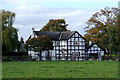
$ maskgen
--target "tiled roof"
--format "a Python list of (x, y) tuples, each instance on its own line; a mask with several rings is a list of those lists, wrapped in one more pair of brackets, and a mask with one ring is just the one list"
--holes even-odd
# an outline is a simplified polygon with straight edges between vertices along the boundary
[(47, 31), (34, 31), (37, 36), (47, 35), (51, 40), (59, 40), (60, 32)]
[(96, 43), (92, 43), (92, 44), (87, 46), (86, 48), (86, 52), (92, 47), (95, 45), (96, 45), (104, 51), (105, 51), (103, 48)]
[(76, 32), (78, 31), (65, 31), (61, 32), (53, 31), (34, 31), (34, 32), (37, 36), (46, 35), (52, 40), (66, 40), (70, 38), (68, 37), (70, 37)]
[(60, 40), (65, 40), (69, 39), (69, 37), (73, 35), (75, 32), (76, 31), (63, 31), (65, 32), (61, 32), (61, 36)]

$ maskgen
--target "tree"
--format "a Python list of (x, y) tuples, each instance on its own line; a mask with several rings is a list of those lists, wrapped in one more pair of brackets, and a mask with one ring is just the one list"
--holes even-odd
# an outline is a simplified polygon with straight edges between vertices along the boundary
[(86, 32), (85, 37), (87, 40), (91, 40), (95, 42), (100, 41), (101, 41), (101, 36), (105, 36), (107, 31), (107, 28), (111, 25), (115, 24), (115, 23), (117, 19), (116, 15), (117, 16), (116, 12), (117, 14), (118, 9), (116, 8), (110, 8), (106, 7), (105, 9), (101, 9), (101, 11), (99, 12), (97, 12), (94, 14), (93, 15), (87, 22), (87, 27), (86, 25), (85, 29), (87, 33)]
[[(118, 54), (120, 54), (120, 45), (119, 47), (120, 43), (120, 9), (118, 10), (119, 12), (117, 18), (117, 23), (116, 21), (117, 26), (116, 24), (117, 28), (116, 26), (117, 35), (118, 47), (118, 51), (119, 49)], [(120, 61), (120, 58), (119, 59)]]
[(39, 54), (38, 55), (40, 60), (42, 60), (42, 59), (41, 55), (42, 51), (48, 51), (48, 60), (50, 60), (49, 50), (53, 50), (53, 43), (48, 36), (44, 35), (42, 36), (38, 36), (36, 39), (35, 37), (30, 39), (26, 41), (26, 43), (24, 47), (29, 50), (36, 51), (34, 52), (39, 52)]
[(118, 38), (117, 33), (117, 29), (116, 31), (117, 24), (113, 24), (115, 25), (111, 25), (108, 29), (108, 30), (109, 44), (107, 46), (108, 48), (110, 53), (113, 54), (117, 54), (117, 53), (119, 50), (119, 41), (116, 39)]
[(67, 25), (64, 19), (58, 19), (54, 20), (52, 19), (50, 20), (49, 21), (41, 30), (42, 31), (67, 31), (67, 29), (66, 29), (68, 25), (68, 23)]
[(13, 12), (2, 10), (0, 14), (2, 14), (2, 30), (4, 30), (8, 27), (12, 27), (15, 17), (15, 13)]
[(18, 36), (17, 32), (18, 30), (17, 29), (13, 27), (13, 23), (15, 18), (15, 13), (9, 11), (5, 11), (3, 9), (0, 13), (1, 16), (2, 14), (2, 52), (6, 52), (4, 53), (9, 52), (13, 52), (13, 50), (18, 49), (19, 51), (20, 47), (20, 44), (18, 40)]
[[(112, 31), (114, 23), (115, 25), (117, 20), (117, 15), (118, 9), (116, 8), (109, 8), (107, 7), (103, 9), (102, 8), (100, 12), (97, 12), (94, 14), (93, 15), (87, 22), (87, 26), (85, 28), (86, 34), (83, 36), (85, 37), (87, 41), (88, 41), (92, 40), (91, 41), (99, 43), (99, 45), (100, 45), (105, 48), (109, 48), (110, 50), (110, 46), (107, 44), (110, 44), (113, 36), (115, 36), (116, 33), (114, 34), (115, 31)], [(112, 35), (112, 36), (109, 35), (113, 34)]]

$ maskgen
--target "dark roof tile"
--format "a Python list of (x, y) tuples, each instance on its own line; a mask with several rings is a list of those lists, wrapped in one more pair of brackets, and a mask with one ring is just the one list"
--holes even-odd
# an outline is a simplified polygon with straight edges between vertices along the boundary
[[(66, 40), (70, 38), (75, 32), (78, 32), (76, 31), (65, 31), (61, 32), (53, 31), (34, 31), (34, 32), (37, 36), (46, 35), (52, 40)], [(81, 36), (81, 35), (80, 34), (80, 36)], [(82, 38), (83, 38), (83, 37), (82, 36)]]
[(76, 32), (74, 31), (63, 31), (62, 33), (61, 31), (61, 36), (60, 40), (66, 40)]
[(59, 40), (60, 32), (56, 32), (48, 31), (34, 31), (37, 36), (47, 35), (51, 40)]
[(87, 52), (89, 49), (95, 45), (96, 45), (104, 51), (106, 50), (100, 46), (96, 43), (92, 43), (92, 44), (87, 46), (86, 49)]

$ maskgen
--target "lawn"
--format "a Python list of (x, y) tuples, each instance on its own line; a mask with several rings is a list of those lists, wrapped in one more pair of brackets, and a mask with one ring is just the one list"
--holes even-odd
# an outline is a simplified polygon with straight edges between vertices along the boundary
[(39, 61), (35, 62), (3, 62), (2, 65), (2, 77), (5, 78), (118, 78), (118, 62), (116, 61), (49, 61), (51, 62), (44, 61), (40, 62)]

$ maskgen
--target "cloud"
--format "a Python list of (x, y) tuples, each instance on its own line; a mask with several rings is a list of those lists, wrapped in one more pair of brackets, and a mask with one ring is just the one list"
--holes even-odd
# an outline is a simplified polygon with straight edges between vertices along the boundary
[(31, 34), (31, 29), (33, 26), (36, 30), (40, 30), (50, 19), (65, 19), (65, 21), (66, 21), (68, 25), (69, 23), (68, 28), (70, 30), (75, 30), (79, 31), (83, 36), (84, 34), (84, 28), (87, 21), (92, 15), (94, 13), (99, 9), (87, 10), (88, 9), (75, 8), (66, 8), (68, 7), (64, 8), (47, 8), (39, 6), (31, 6), (33, 7), (26, 6), (23, 6), (19, 7), (15, 9), (14, 10), (15, 14), (16, 12), (16, 18), (14, 24), (15, 28), (19, 29), (19, 38), (22, 37), (25, 39), (23, 40), (27, 40), (28, 38)]
[[(19, 33), (19, 38), (22, 37), (25, 39), (23, 40), (27, 40), (31, 33), (31, 29), (33, 26), (36, 30), (40, 30), (50, 19), (65, 19), (68, 25), (68, 29), (72, 30), (76, 30), (80, 32), (83, 36), (84, 34), (84, 28), (86, 25), (87, 20), (96, 12), (100, 10), (100, 8), (102, 8), (106, 6), (106, 5), (111, 6), (115, 5), (111, 3), (118, 3), (117, 2), (120, 0), (0, 0), (0, 8), (7, 10), (12, 11), (16, 13), (16, 18), (13, 26), (19, 30), (18, 35)], [(106, 3), (109, 2), (111, 2), (110, 3)], [(102, 2), (104, 3), (99, 3)]]

